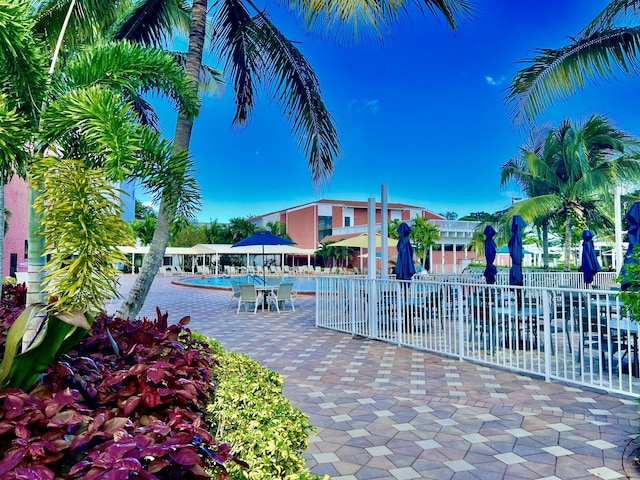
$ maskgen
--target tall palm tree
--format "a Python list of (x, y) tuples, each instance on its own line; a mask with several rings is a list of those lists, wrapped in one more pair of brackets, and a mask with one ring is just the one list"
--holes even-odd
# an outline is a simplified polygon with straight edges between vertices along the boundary
[[(507, 161), (501, 168), (501, 188), (505, 188), (510, 181), (514, 181), (527, 198), (535, 198), (553, 191), (553, 186), (547, 179), (534, 176), (529, 168), (528, 157), (532, 155), (539, 157), (544, 155), (546, 142), (553, 139), (551, 125), (542, 125), (532, 128), (526, 141), (519, 149), (518, 154)], [(553, 218), (555, 212), (549, 211), (547, 215), (543, 215), (535, 219), (528, 219), (529, 222), (533, 222), (541, 231), (543, 251), (543, 265), (546, 270), (549, 266), (549, 243), (548, 239), (549, 223)], [(514, 214), (519, 214), (521, 203), (519, 202), (512, 206), (511, 210), (500, 217), (502, 221), (500, 230), (508, 231), (510, 227), (506, 224)]]
[[(319, 83), (311, 67), (297, 47), (278, 30), (264, 11), (257, 8), (251, 0), (223, 0), (213, 5), (210, 35), (212, 48), (222, 61), (234, 87), (236, 106), (234, 124), (244, 125), (253, 109), (257, 85), (262, 83), (277, 101), (292, 126), (292, 134), (306, 154), (314, 183), (325, 181), (331, 176), (335, 159), (340, 155), (339, 141), (333, 121), (322, 100)], [(303, 15), (308, 26), (323, 28), (346, 25), (349, 33), (357, 37), (363, 26), (370, 27), (379, 36), (386, 33), (388, 23), (407, 11), (404, 2), (382, 2), (373, 4), (365, 1), (347, 2), (309, 2), (295, 1), (292, 6)], [(169, 227), (175, 213), (164, 195), (159, 208), (159, 216), (154, 238), (140, 274), (118, 312), (119, 316), (130, 317), (137, 315), (154, 279), (169, 238)], [(206, 35), (208, 0), (192, 0), (191, 20), (185, 65), (189, 76), (197, 82), (201, 77), (201, 66)], [(139, 1), (140, 9), (133, 13), (129, 25), (153, 25), (152, 31), (159, 33), (147, 36), (148, 41), (161, 38), (163, 29), (171, 20), (166, 10), (150, 7), (159, 3), (151, 0)], [(413, 4), (424, 10), (442, 14), (449, 25), (454, 28), (459, 17), (471, 13), (470, 1), (464, 0), (413, 0)], [(193, 120), (179, 116), (173, 141), (177, 149), (189, 150)], [(150, 18), (150, 14), (164, 21), (135, 21)], [(134, 34), (135, 29), (131, 28), (128, 34)]]
[[(613, 0), (575, 37), (571, 37), (570, 44), (558, 49), (538, 49), (534, 57), (524, 61), (528, 66), (516, 73), (508, 89), (508, 101), (511, 105), (513, 117), (519, 122), (535, 120), (543, 111), (557, 100), (571, 96), (576, 90), (584, 88), (586, 84), (613, 78), (617, 70), (633, 76), (638, 73), (640, 49), (640, 26), (636, 25), (640, 15), (640, 0)], [(629, 21), (630, 26), (620, 26), (619, 23)]]
[(612, 126), (605, 117), (594, 115), (582, 123), (575, 123), (567, 119), (559, 127), (549, 130), (543, 146), (532, 151), (523, 150), (519, 160), (505, 166), (502, 172), (503, 182), (513, 177), (528, 188), (527, 192), (533, 196), (517, 203), (512, 209), (514, 213), (519, 213), (528, 221), (548, 226), (549, 222), (563, 222), (565, 230), (565, 269), (569, 269), (572, 227), (589, 228), (595, 231), (612, 227), (611, 210), (613, 189), (620, 181), (629, 181), (640, 178), (640, 164), (629, 157), (636, 153), (638, 140)]

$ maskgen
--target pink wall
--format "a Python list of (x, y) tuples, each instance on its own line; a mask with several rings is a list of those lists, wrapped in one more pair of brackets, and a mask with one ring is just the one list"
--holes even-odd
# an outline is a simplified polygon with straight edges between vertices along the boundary
[(5, 186), (5, 208), (11, 212), (11, 217), (9, 221), (9, 227), (4, 239), (4, 251), (3, 272), (4, 276), (8, 276), (10, 272), (10, 262), (12, 253), (17, 254), (17, 271), (27, 271), (25, 253), (25, 240), (27, 239), (28, 225), (28, 187), (26, 182), (15, 175), (10, 182)]

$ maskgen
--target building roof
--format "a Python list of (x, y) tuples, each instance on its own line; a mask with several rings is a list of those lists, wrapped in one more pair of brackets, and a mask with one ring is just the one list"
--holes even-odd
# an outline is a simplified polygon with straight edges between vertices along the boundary
[[(249, 220), (257, 219), (278, 214), (291, 210), (298, 209), (317, 204), (323, 204), (340, 205), (348, 207), (357, 207), (368, 208), (368, 201), (337, 200), (329, 199), (320, 199), (306, 203), (285, 208), (260, 215), (251, 216)], [(436, 217), (444, 219), (441, 215), (436, 214), (421, 206), (412, 205), (401, 203), (388, 203), (388, 209), (398, 209), (402, 210), (419, 209), (428, 212)], [(381, 202), (376, 202), (376, 208), (381, 208)]]

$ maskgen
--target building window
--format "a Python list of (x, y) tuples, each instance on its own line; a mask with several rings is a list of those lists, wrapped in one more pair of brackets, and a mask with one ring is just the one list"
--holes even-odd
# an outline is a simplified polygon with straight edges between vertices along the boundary
[(351, 218), (349, 217), (345, 217), (344, 220), (344, 226), (347, 227), (351, 226), (351, 220), (350, 222)]
[(24, 243), (24, 259), (27, 260), (28, 260), (28, 240), (25, 240)]
[(332, 234), (332, 216), (318, 216), (318, 238), (320, 242), (324, 237)]

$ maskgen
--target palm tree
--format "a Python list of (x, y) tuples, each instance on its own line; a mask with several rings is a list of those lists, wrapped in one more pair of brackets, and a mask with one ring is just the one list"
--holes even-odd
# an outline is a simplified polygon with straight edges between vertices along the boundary
[[(505, 163), (501, 169), (501, 187), (505, 188), (510, 181), (514, 181), (527, 198), (535, 198), (553, 191), (553, 185), (546, 179), (533, 176), (528, 164), (528, 157), (531, 155), (540, 157), (544, 155), (546, 142), (553, 140), (552, 130), (550, 125), (543, 125), (532, 128), (526, 141), (519, 149), (518, 154)], [(543, 265), (546, 270), (549, 266), (549, 244), (548, 239), (549, 223), (553, 218), (554, 212), (549, 211), (548, 215), (544, 215), (534, 220), (529, 218), (528, 222), (532, 222), (541, 230), (543, 253)], [(510, 227), (505, 222), (510, 220), (513, 215), (519, 212), (521, 202), (512, 206), (511, 212), (505, 212), (501, 230), (508, 231)]]
[(235, 218), (230, 219), (229, 225), (229, 229), (232, 243), (235, 243), (248, 237), (254, 234), (257, 227), (246, 218), (235, 217)]
[(508, 101), (511, 105), (513, 116), (518, 122), (535, 120), (541, 112), (558, 100), (569, 96), (589, 83), (595, 83), (600, 79), (607, 80), (613, 78), (617, 70), (633, 75), (638, 73), (640, 49), (640, 25), (620, 26), (621, 21), (637, 19), (640, 11), (640, 0), (612, 0), (588, 26), (567, 45), (558, 49), (539, 49), (536, 56), (523, 62), (531, 64), (515, 75), (508, 89)]
[[(67, 159), (84, 160), (86, 168), (99, 168), (110, 181), (122, 181), (128, 176), (146, 178), (151, 192), (163, 188), (169, 180), (168, 172), (183, 171), (189, 163), (185, 156), (172, 155), (167, 142), (160, 139), (159, 135), (140, 125), (130, 100), (140, 88), (167, 92), (192, 117), (198, 108), (197, 97), (188, 95), (188, 81), (183, 71), (167, 53), (142, 48), (123, 42), (99, 44), (76, 51), (65, 50), (61, 69), (53, 69), (53, 59), (47, 76), (45, 46), (34, 33), (37, 29), (36, 19), (42, 18), (23, 3), (5, 0), (0, 3), (0, 16), (15, 19), (10, 31), (4, 30), (0, 40), (0, 59), (7, 76), (3, 78), (9, 93), (5, 104), (13, 104), (29, 114), (29, 128), (24, 129), (29, 139), (17, 145), (26, 150), (32, 166), (53, 156), (61, 163)], [(30, 220), (29, 262), (30, 276), (29, 303), (41, 302), (43, 289), (37, 287), (42, 280), (42, 253), (44, 245), (56, 244), (53, 238), (39, 236), (39, 217), (32, 213)], [(180, 180), (172, 187), (181, 191), (186, 187), (187, 195), (181, 195), (184, 205), (192, 204), (194, 192), (192, 180)], [(38, 193), (32, 188), (32, 198)], [(37, 237), (43, 238), (42, 242), (34, 241)]]
[(416, 255), (422, 258), (421, 263), (425, 271), (429, 271), (431, 267), (430, 248), (436, 245), (438, 240), (440, 239), (440, 233), (437, 227), (429, 222), (426, 218), (416, 215), (411, 231), (410, 236)]
[(612, 191), (619, 182), (640, 178), (640, 163), (629, 158), (637, 147), (639, 141), (613, 126), (603, 117), (595, 115), (581, 124), (566, 120), (557, 128), (549, 130), (543, 145), (537, 144), (535, 150), (522, 150), (519, 158), (505, 164), (502, 173), (503, 183), (514, 177), (533, 197), (519, 202), (512, 207), (511, 212), (520, 214), (528, 221), (547, 227), (550, 222), (563, 223), (565, 231), (565, 269), (569, 269), (572, 227), (589, 228), (593, 230), (611, 228), (613, 224), (611, 219)]
[[(314, 183), (325, 181), (331, 176), (335, 159), (341, 154), (337, 134), (332, 118), (322, 100), (319, 83), (311, 67), (302, 54), (275, 26), (265, 12), (258, 9), (252, 1), (224, 0), (214, 5), (210, 32), (212, 49), (220, 58), (232, 80), (236, 103), (235, 125), (245, 124), (253, 108), (257, 85), (262, 82), (277, 101), (292, 126), (292, 134), (306, 154)], [(357, 38), (363, 24), (370, 27), (379, 37), (386, 32), (387, 22), (406, 12), (403, 2), (385, 2), (373, 4), (364, 1), (327, 3), (302, 1), (293, 3), (294, 8), (303, 14), (308, 27), (321, 27), (325, 32), (327, 26), (347, 25), (350, 34)], [(141, 273), (117, 313), (124, 317), (132, 317), (138, 313), (154, 279), (169, 238), (169, 227), (175, 213), (164, 195), (159, 210), (159, 219), (149, 253), (145, 258)], [(185, 62), (188, 75), (197, 82), (201, 77), (202, 54), (206, 35), (208, 0), (192, 0), (188, 49)], [(132, 15), (126, 25), (137, 25), (152, 26), (152, 33), (143, 38), (146, 42), (162, 38), (163, 27), (170, 23), (169, 11), (156, 6), (172, 3), (145, 0), (138, 3), (140, 7)], [(424, 0), (412, 2), (420, 8), (442, 14), (449, 25), (455, 29), (457, 18), (472, 12), (468, 0)], [(188, 152), (194, 120), (179, 115), (174, 136), (175, 147)], [(136, 29), (130, 28), (127, 35), (136, 35)], [(155, 20), (150, 21), (150, 13)]]

